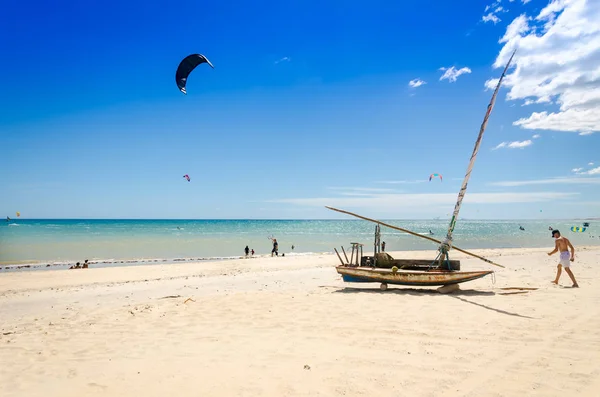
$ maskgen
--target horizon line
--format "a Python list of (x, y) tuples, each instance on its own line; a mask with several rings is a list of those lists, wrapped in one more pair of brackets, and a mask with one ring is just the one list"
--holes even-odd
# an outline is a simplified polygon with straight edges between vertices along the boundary
[[(45, 220), (73, 220), (84, 221), (93, 220), (116, 221), (358, 221), (373, 222), (360, 219), (317, 218), (300, 218), (296, 219), (292, 218), (22, 218), (10, 218), (11, 221), (24, 220), (30, 221)], [(513, 220), (515, 221), (522, 220), (600, 220), (600, 217), (585, 217), (557, 218), (480, 218), (467, 217), (458, 219), (467, 220)], [(433, 220), (438, 221), (447, 220), (440, 217), (434, 218), (379, 218), (380, 220), (395, 221), (428, 221)], [(451, 219), (447, 218), (448, 222)]]

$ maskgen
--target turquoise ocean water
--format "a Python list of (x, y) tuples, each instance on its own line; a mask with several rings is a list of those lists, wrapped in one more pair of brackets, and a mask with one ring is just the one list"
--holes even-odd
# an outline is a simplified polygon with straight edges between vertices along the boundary
[[(255, 255), (270, 255), (272, 244), (268, 237), (278, 238), (280, 255), (307, 255), (326, 252), (331, 253), (334, 247), (349, 247), (351, 241), (365, 244), (365, 253), (371, 253), (375, 224), (360, 220), (27, 220), (17, 219), (0, 226), (0, 270), (16, 269), (12, 265), (29, 266), (24, 269), (64, 266), (86, 259), (101, 266), (115, 266), (158, 262), (165, 263), (242, 257), (246, 245), (255, 250)], [(600, 245), (600, 221), (590, 221), (590, 227), (583, 233), (570, 232), (571, 226), (582, 226), (582, 220), (537, 220), (533, 221), (459, 220), (454, 235), (454, 245), (464, 249), (484, 248), (553, 247), (548, 226), (556, 227), (576, 245)], [(382, 226), (382, 239), (387, 245), (386, 251), (437, 249), (437, 244)], [(386, 222), (426, 235), (430, 229), (439, 240), (444, 236), (448, 222), (443, 220), (392, 220)], [(524, 231), (518, 229), (523, 225)]]

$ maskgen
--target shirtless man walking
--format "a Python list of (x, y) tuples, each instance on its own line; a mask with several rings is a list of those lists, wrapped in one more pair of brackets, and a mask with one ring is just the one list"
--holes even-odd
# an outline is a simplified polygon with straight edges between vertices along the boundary
[[(573, 283), (573, 288), (579, 287), (572, 272), (570, 268), (570, 262), (573, 262), (575, 258), (575, 250), (573, 246), (570, 241), (566, 238), (561, 236), (559, 230), (552, 230), (552, 237), (555, 238), (555, 246), (554, 250), (548, 253), (549, 256), (552, 255), (558, 251), (560, 251), (560, 260), (557, 266), (557, 272), (556, 279), (552, 282), (557, 285), (561, 274), (561, 270), (563, 266), (571, 279)], [(570, 254), (568, 250), (570, 248), (571, 252)]]

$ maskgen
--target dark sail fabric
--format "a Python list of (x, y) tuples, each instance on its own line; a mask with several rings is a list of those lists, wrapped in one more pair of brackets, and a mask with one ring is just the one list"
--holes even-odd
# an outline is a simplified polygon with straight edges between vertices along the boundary
[(187, 94), (186, 89), (186, 85), (187, 79), (190, 73), (199, 65), (203, 63), (207, 63), (209, 65), (214, 69), (214, 67), (210, 61), (202, 54), (193, 54), (184, 58), (180, 63), (177, 69), (176, 74), (176, 82), (179, 89), (182, 93)]

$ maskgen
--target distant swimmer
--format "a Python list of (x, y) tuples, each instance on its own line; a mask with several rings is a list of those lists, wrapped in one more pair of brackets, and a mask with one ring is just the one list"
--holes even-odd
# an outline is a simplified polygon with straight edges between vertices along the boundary
[(295, 246), (293, 245), (292, 244), (291, 249), (294, 250)]
[(76, 265), (69, 267), (69, 271), (71, 269), (80, 269), (81, 267), (81, 266), (80, 262), (77, 262)]
[(549, 225), (548, 230), (552, 231), (554, 229), (552, 228), (554, 227), (550, 226)]
[(519, 226), (519, 229), (523, 231), (526, 230), (521, 226)]
[(435, 234), (430, 230), (429, 229), (429, 234), (431, 235)]

